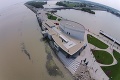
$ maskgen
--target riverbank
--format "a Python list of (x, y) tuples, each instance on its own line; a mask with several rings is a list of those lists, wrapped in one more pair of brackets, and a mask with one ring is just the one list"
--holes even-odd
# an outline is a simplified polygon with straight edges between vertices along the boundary
[(106, 44), (110, 47), (111, 47), (111, 50), (113, 48), (114, 49), (119, 52), (120, 52), (120, 48), (119, 44), (116, 43), (110, 39), (106, 37), (105, 36), (98, 33), (93, 32), (88, 29), (86, 29), (87, 31), (98, 39), (105, 43)]
[(61, 2), (57, 2), (56, 5), (65, 7), (66, 8), (72, 8), (78, 10), (79, 10), (90, 13), (91, 14), (96, 14), (94, 13), (96, 12), (92, 11), (92, 7), (89, 6), (89, 8), (86, 4), (82, 3), (76, 2), (62, 1), (59, 1)]
[[(88, 31), (88, 34), (90, 34), (100, 40), (109, 46), (107, 49), (101, 49), (91, 44), (90, 44), (90, 47), (93, 51), (96, 51), (96, 53), (94, 55), (97, 55), (97, 56), (95, 56), (95, 57), (97, 60), (100, 60), (98, 62), (101, 67), (104, 71), (108, 77), (108, 75), (111, 80), (116, 80), (116, 79), (120, 79), (120, 76), (119, 73), (116, 72), (116, 69), (119, 70), (119, 68), (120, 66), (119, 65), (120, 62), (119, 62), (119, 59), (118, 59), (120, 54), (120, 50), (118, 48), (116, 48), (113, 46), (114, 45), (114, 42), (105, 37), (105, 36), (99, 34), (95, 34), (95, 33)], [(101, 60), (102, 62), (106, 62), (108, 59), (109, 61), (112, 60), (112, 59), (109, 60), (110, 56), (113, 56), (111, 58), (113, 58), (113, 62), (111, 64), (101, 64)], [(99, 53), (99, 51), (104, 51), (107, 52), (107, 55), (109, 55), (109, 57), (108, 56), (105, 56), (105, 54), (103, 55), (101, 53)], [(108, 41), (111, 41), (111, 44), (110, 44), (102, 39), (108, 39)], [(107, 58), (107, 60), (106, 59), (102, 59), (102, 58)], [(103, 36), (99, 38), (98, 36)], [(101, 59), (98, 58), (101, 58)], [(90, 32), (90, 33), (89, 33)], [(120, 47), (120, 46), (119, 46)], [(101, 57), (100, 56), (101, 56)], [(102, 59), (102, 60), (101, 59)]]
[[(72, 76), (76, 76), (73, 74), (76, 74), (77, 69), (83, 64), (85, 64), (85, 61), (87, 66), (87, 71), (91, 73), (90, 74), (91, 79), (94, 79), (99, 80), (100, 78), (100, 80), (104, 79), (108, 80), (109, 79), (106, 74), (105, 74), (101, 68), (98, 64), (98, 63), (94, 61), (95, 59), (92, 54), (89, 47), (88, 43), (87, 42), (87, 37), (86, 36), (87, 36), (85, 32), (85, 42), (87, 43), (87, 45), (88, 45), (83, 52), (80, 53), (82, 54), (74, 59), (72, 59), (66, 58), (65, 54), (64, 56), (62, 52), (55, 53), (57, 54), (59, 58), (67, 69), (74, 75)], [(47, 21), (48, 21), (47, 15), (45, 14), (46, 12), (47, 11), (43, 10), (40, 9), (37, 16), (38, 18), (39, 19), (44, 21), (42, 22)], [(41, 26), (40, 26), (43, 30), (42, 34), (47, 31), (47, 28), (49, 29), (50, 28), (46, 27), (43, 26), (45, 25)], [(57, 23), (55, 22), (60, 23), (58, 21), (54, 20), (48, 20), (52, 22), (50, 23)], [(86, 75), (78, 74), (80, 75), (76, 75), (78, 76), (82, 75), (82, 78), (87, 78), (87, 76)], [(101, 75), (101, 77), (99, 77), (97, 76)], [(96, 70), (98, 70), (97, 72), (96, 74)], [(86, 73), (84, 74), (88, 74), (90, 73)], [(56, 16), (59, 18), (61, 17)], [(51, 32), (52, 34), (52, 32), (50, 29)], [(84, 67), (83, 70), (84, 72)], [(79, 73), (78, 71), (77, 74)], [(95, 65), (92, 65), (93, 64)]]
[[(111, 75), (107, 74), (107, 72), (104, 72), (104, 74), (106, 73), (106, 74), (109, 76), (109, 78), (111, 78), (111, 79), (114, 78), (113, 80), (116, 78), (113, 74), (115, 73), (116, 75), (118, 74), (115, 73), (115, 69), (110, 70), (111, 67), (113, 67), (114, 68), (114, 66), (118, 66), (119, 65), (119, 61), (117, 62), (116, 58), (114, 57), (115, 54), (113, 55), (113, 49), (116, 50), (117, 52), (120, 52), (120, 50), (119, 50), (120, 47), (118, 44), (114, 43), (114, 41), (109, 40), (109, 39), (104, 36), (103, 35), (99, 34), (99, 32), (96, 33), (92, 31), (90, 31), (89, 29), (86, 29), (87, 34), (90, 34), (96, 37), (99, 40), (108, 45), (109, 47), (107, 47), (107, 49), (99, 49), (98, 47), (95, 46), (93, 47), (94, 46), (89, 44), (91, 49), (94, 49), (94, 50), (101, 50), (101, 51), (106, 51), (106, 52), (109, 52), (107, 54), (112, 57), (111, 58), (113, 58), (114, 59), (112, 64), (106, 65), (106, 64), (100, 64), (97, 62), (100, 66), (103, 66), (101, 67), (103, 69), (103, 67), (104, 67), (105, 70), (104, 71), (112, 71), (112, 72), (110, 72), (111, 73)], [(108, 56), (103, 56), (104, 58)], [(98, 71), (99, 69), (95, 70)], [(117, 47), (117, 46), (119, 46)], [(114, 72), (112, 73), (112, 72)], [(56, 15), (57, 16), (57, 15)], [(60, 17), (60, 16), (59, 17)], [(116, 45), (117, 45), (117, 46)], [(104, 60), (103, 60), (104, 61)], [(106, 61), (106, 60), (105, 60)], [(118, 76), (119, 76), (119, 75)]]
[[(93, 72), (92, 75), (95, 74), (95, 76), (94, 76), (97, 79), (98, 78), (98, 75), (101, 75), (101, 78), (100, 79), (106, 79), (107, 80), (107, 79), (110, 79), (105, 75), (105, 73), (101, 70), (101, 67), (97, 65), (97, 62), (95, 63), (93, 62), (94, 66), (90, 66), (92, 64), (92, 62), (89, 62), (90, 64), (89, 64), (89, 67), (92, 67), (93, 68)], [(57, 54), (59, 55), (59, 57), (62, 56), (61, 59), (63, 63), (66, 65), (67, 63), (63, 61), (69, 61), (69, 60), (66, 60), (66, 58), (64, 58), (64, 56), (61, 55), (62, 53)], [(72, 72), (72, 71), (70, 67), (74, 65), (70, 65), (67, 67), (70, 70), (70, 72), (74, 74), (74, 71), (76, 71), (76, 69), (74, 68), (76, 66), (72, 67), (73, 68), (73, 70), (75, 70)], [(89, 57), (87, 56), (87, 59), (89, 58), (89, 59), (94, 59), (94, 58), (90, 58), (90, 57), (92, 57), (92, 56), (89, 56)], [(89, 52), (90, 49), (88, 48), (87, 52), (88, 51), (87, 53), (91, 53)], [(84, 54), (87, 54), (84, 52)], [(79, 58), (82, 61), (81, 58)], [(86, 61), (86, 58), (85, 58), (85, 61)], [(80, 62), (78, 62), (78, 65)], [(96, 67), (96, 68), (93, 68), (93, 67)], [(87, 60), (90, 61), (90, 60)], [(41, 14), (41, 12), (40, 13)], [(96, 69), (96, 68), (98, 68)], [(39, 14), (39, 13), (38, 14)], [(75, 63), (76, 64), (76, 63)], [(97, 66), (97, 67), (96, 67)], [(94, 72), (95, 71), (95, 72)], [(96, 77), (97, 76), (97, 77)]]

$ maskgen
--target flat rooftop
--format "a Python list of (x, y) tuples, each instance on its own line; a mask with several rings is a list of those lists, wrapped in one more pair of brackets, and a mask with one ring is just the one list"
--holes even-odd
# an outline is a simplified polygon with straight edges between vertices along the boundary
[(85, 44), (83, 42), (79, 43), (73, 42), (74, 41), (70, 41), (67, 43), (61, 41), (63, 40), (58, 37), (56, 36), (58, 35), (53, 35), (52, 37), (57, 44), (66, 52), (71, 55), (75, 54), (79, 49), (80, 51), (80, 48)]

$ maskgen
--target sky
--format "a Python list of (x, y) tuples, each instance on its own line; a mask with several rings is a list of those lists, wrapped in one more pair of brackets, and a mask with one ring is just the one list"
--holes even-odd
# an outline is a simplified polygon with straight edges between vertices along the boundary
[(90, 1), (100, 3), (111, 7), (116, 9), (120, 11), (120, 0), (87, 0)]
[[(114, 8), (120, 10), (120, 0), (89, 0), (87, 1), (91, 1), (103, 4)], [(27, 1), (29, 0), (0, 0), (0, 10), (5, 8), (11, 5), (21, 2)]]
[(0, 10), (10, 6), (15, 4), (18, 3), (26, 1), (29, 1), (27, 0), (0, 0)]

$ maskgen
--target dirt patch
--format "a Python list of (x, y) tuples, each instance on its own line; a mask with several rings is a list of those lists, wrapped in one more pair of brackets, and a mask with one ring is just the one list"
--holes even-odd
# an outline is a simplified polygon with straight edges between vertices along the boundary
[(53, 58), (52, 54), (53, 52), (50, 47), (48, 43), (45, 42), (45, 50), (47, 54), (47, 57), (46, 68), (50, 76), (59, 76), (64, 77), (63, 73), (61, 72), (59, 68), (54, 61)]

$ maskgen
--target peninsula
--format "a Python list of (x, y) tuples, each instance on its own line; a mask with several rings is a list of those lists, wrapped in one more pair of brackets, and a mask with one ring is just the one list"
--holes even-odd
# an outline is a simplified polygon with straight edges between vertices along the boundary
[[(120, 51), (118, 48), (114, 47), (114, 45), (118, 45), (119, 47), (119, 42), (114, 39), (112, 39), (112, 43), (110, 44), (106, 41), (112, 38), (105, 33), (100, 31), (100, 34), (96, 34), (92, 32), (83, 25), (79, 23), (62, 18), (54, 13), (53, 12), (54, 10), (42, 8), (39, 9), (32, 5), (26, 4), (25, 5), (33, 11), (35, 12), (37, 19), (41, 29), (41, 33), (43, 36), (43, 38), (47, 40), (50, 46), (54, 51), (60, 60), (64, 65), (71, 73), (75, 78), (75, 79), (82, 80), (107, 80), (111, 79), (113, 80), (120, 79), (120, 75), (116, 72), (116, 70), (120, 70), (119, 60), (118, 56), (120, 56)], [(66, 1), (62, 2), (57, 2), (56, 5), (62, 6), (75, 9), (80, 10), (93, 14), (95, 14), (93, 10), (92, 12), (93, 9), (102, 10), (106, 10), (106, 9), (101, 7), (97, 7), (93, 5), (88, 5), (81, 3), (80, 4), (76, 2), (69, 2)], [(103, 38), (103, 37), (106, 39), (105, 41)], [(116, 76), (117, 74), (117, 78)]]

